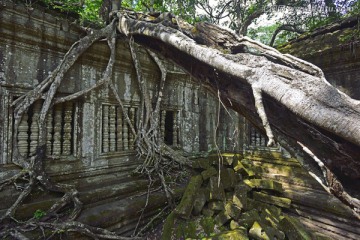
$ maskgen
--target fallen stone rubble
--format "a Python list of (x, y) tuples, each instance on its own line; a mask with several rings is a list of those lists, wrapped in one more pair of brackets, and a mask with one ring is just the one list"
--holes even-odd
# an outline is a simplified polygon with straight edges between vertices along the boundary
[(257, 174), (257, 167), (252, 164), (251, 160), (243, 158), (243, 156), (234, 154), (197, 159), (193, 163), (194, 173), (187, 186), (181, 201), (167, 218), (163, 227), (162, 239), (250, 239), (276, 239), (280, 240), (289, 239), (330, 239), (317, 233), (309, 231), (291, 212), (286, 210), (291, 209), (291, 200), (283, 196), (283, 188), (281, 183), (273, 180), (262, 178)]

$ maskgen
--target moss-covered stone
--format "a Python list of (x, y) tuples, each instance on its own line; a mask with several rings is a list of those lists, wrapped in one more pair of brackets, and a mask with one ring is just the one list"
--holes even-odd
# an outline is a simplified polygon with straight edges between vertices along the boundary
[[(242, 228), (239, 228), (234, 230), (222, 232), (221, 233), (216, 235), (211, 238), (211, 240), (246, 240), (250, 239), (248, 238), (246, 230)], [(210, 238), (205, 238), (208, 239)]]
[(273, 227), (275, 228), (279, 228), (279, 222), (280, 222), (282, 218), (281, 213), (281, 209), (277, 207), (268, 205), (269, 206), (263, 207), (264, 206), (259, 206), (258, 209), (261, 219), (265, 221)]
[(198, 169), (207, 169), (211, 167), (211, 160), (207, 158), (199, 158), (194, 160), (193, 159), (192, 166), (193, 168)]
[(252, 188), (259, 189), (272, 190), (281, 193), (283, 192), (282, 184), (278, 182), (272, 180), (266, 179), (247, 179), (243, 180), (243, 182)]
[(209, 190), (200, 188), (198, 192), (195, 197), (194, 202), (193, 210), (193, 214), (196, 215), (200, 214), (205, 204), (208, 199), (207, 195), (210, 193), (207, 191)]
[(236, 166), (234, 166), (234, 170), (239, 173), (240, 173), (245, 176), (250, 177), (251, 177), (255, 176), (255, 172), (250, 168), (246, 168), (240, 161), (238, 161)]
[(197, 195), (199, 188), (200, 188), (203, 181), (201, 175), (197, 175), (192, 177), (186, 188), (182, 198), (178, 206), (174, 209), (174, 213), (178, 216), (185, 218), (189, 218), (193, 208), (194, 204), (195, 196)]
[(209, 181), (210, 199), (211, 200), (218, 200), (225, 201), (226, 197), (225, 198), (225, 193), (223, 185), (220, 180), (220, 184), (218, 181), (218, 178), (216, 177), (211, 177)]
[(236, 178), (234, 170), (230, 168), (222, 168), (220, 172), (220, 176), (221, 182), (225, 190), (229, 190), (233, 189), (236, 183)]
[(291, 202), (291, 200), (287, 198), (279, 197), (274, 196), (259, 192), (253, 192), (253, 199), (256, 200), (270, 204), (285, 208), (290, 208)]
[(234, 160), (233, 156), (229, 155), (231, 156), (223, 156), (223, 161), (224, 165), (232, 166), (230, 165), (232, 165)]
[(224, 210), (225, 211), (221, 211), (214, 219), (215, 223), (219, 226), (222, 226), (230, 220), (231, 218), (228, 213)]
[(225, 205), (225, 213), (230, 216), (230, 217), (234, 219), (238, 219), (239, 215), (240, 217), (241, 212), (241, 208), (240, 208), (236, 205), (231, 202), (227, 202)]
[[(176, 233), (175, 235), (176, 239), (193, 239), (197, 238), (197, 222), (195, 221), (180, 221), (176, 229)], [(174, 238), (170, 238), (168, 239), (172, 239)]]
[(226, 200), (227, 201), (232, 201), (232, 200), (234, 193), (235, 192), (229, 191), (227, 192), (225, 192)]
[(285, 215), (283, 219), (280, 222), (280, 229), (285, 233), (287, 238), (289, 239), (308, 240), (312, 239), (311, 235), (309, 234), (307, 230), (296, 218), (286, 215)]
[(255, 221), (249, 231), (249, 236), (255, 239), (260, 240), (270, 240), (270, 238), (265, 231), (261, 225), (256, 221)]
[(223, 211), (225, 209), (224, 202), (222, 201), (210, 201), (208, 204), (208, 208), (214, 211)]
[(263, 223), (258, 223), (260, 222), (255, 221), (253, 225), (249, 231), (249, 236), (250, 236), (255, 239), (260, 240), (269, 240), (276, 239), (281, 240), (285, 239), (285, 234), (282, 232), (274, 228), (268, 226)]
[(167, 217), (164, 223), (161, 238), (161, 240), (166, 240), (171, 239), (174, 231), (175, 214), (172, 211)]
[(261, 222), (261, 219), (259, 215), (257, 210), (256, 209), (252, 209), (252, 210), (245, 212), (237, 219), (239, 224), (244, 227), (248, 229), (252, 226), (255, 221)]
[(213, 234), (215, 225), (214, 219), (210, 217), (205, 217), (200, 220), (200, 224), (204, 232), (207, 236), (211, 236), (209, 235)]
[(230, 229), (232, 230), (236, 229), (240, 227), (240, 225), (237, 221), (233, 220), (231, 220), (230, 223)]
[(324, 235), (318, 233), (314, 233), (316, 234), (312, 234), (314, 235), (312, 236), (314, 240), (332, 240), (333, 238), (328, 237)]
[(210, 209), (206, 207), (202, 209), (202, 215), (204, 215), (206, 217), (212, 217), (215, 213), (215, 211)]
[(247, 203), (247, 199), (246, 195), (245, 197), (240, 197), (236, 195), (233, 195), (232, 202), (237, 208), (241, 210), (245, 208), (246, 208)]
[(216, 175), (218, 171), (213, 167), (211, 167), (201, 172), (201, 176), (202, 175), (204, 181), (210, 178), (211, 177)]
[(248, 193), (251, 189), (250, 187), (245, 184), (241, 183), (235, 186), (234, 195), (232, 200), (234, 204), (238, 206), (238, 208), (242, 209), (246, 209), (247, 207), (247, 198)]

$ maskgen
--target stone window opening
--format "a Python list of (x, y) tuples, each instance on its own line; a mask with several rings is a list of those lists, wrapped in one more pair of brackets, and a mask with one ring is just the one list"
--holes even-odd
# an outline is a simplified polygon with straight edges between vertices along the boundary
[(262, 134), (254, 127), (249, 124), (249, 144), (252, 147), (267, 147), (267, 145), (268, 139), (266, 135)]
[(161, 113), (160, 119), (160, 123), (161, 133), (165, 144), (169, 145), (170, 146), (177, 147), (179, 144), (179, 134), (178, 111), (168, 110), (162, 110)]
[[(134, 143), (135, 137), (132, 132), (127, 122), (120, 106), (108, 104), (104, 104), (100, 107), (102, 108), (101, 135), (101, 152), (105, 154), (110, 153), (132, 150), (135, 148)], [(126, 106), (124, 109), (127, 113), (130, 120), (134, 127), (136, 126), (137, 118), (137, 114), (138, 108)]]
[[(46, 138), (47, 144), (46, 155), (49, 157), (69, 156), (74, 155), (74, 146), (75, 120), (74, 122), (75, 114), (75, 104), (72, 102), (56, 104), (51, 110), (50, 108), (46, 121), (47, 134)], [(39, 136), (38, 118), (42, 107), (42, 100), (38, 100), (33, 104), (23, 116), (19, 124), (17, 138), (19, 153), (24, 157), (29, 157), (35, 154), (36, 148), (38, 146)]]
[(169, 145), (173, 145), (174, 143), (174, 112), (172, 111), (166, 111), (165, 118), (164, 138), (164, 140), (165, 144)]

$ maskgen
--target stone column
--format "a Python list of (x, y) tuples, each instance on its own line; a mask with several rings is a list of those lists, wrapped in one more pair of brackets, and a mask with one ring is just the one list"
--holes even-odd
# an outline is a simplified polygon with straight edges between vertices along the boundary
[(47, 121), (46, 125), (47, 131), (47, 147), (46, 152), (48, 156), (52, 154), (52, 150), (53, 132), (53, 118), (52, 111), (50, 111), (47, 116)]
[(39, 115), (41, 107), (41, 103), (40, 101), (36, 101), (34, 104), (33, 108), (32, 123), (31, 121), (30, 132), (30, 153), (33, 154), (34, 154), (38, 145), (39, 132), (39, 128), (38, 123)]
[(177, 111), (173, 111), (173, 139), (172, 143), (173, 141), (173, 146), (176, 147), (177, 147), (178, 138), (177, 137), (177, 127), (178, 129), (177, 125), (178, 127), (177, 122)]
[[(132, 149), (134, 149), (134, 141), (135, 137), (131, 131), (130, 127), (129, 129), (128, 127), (129, 144), (129, 148)], [(131, 121), (134, 127), (136, 125), (135, 120), (135, 108), (131, 107), (129, 113), (129, 117)]]
[(62, 104), (59, 104), (55, 105), (54, 126), (54, 131), (53, 140), (54, 138), (53, 147), (53, 155), (58, 156), (60, 156), (61, 152), (61, 139), (62, 121)]
[[(128, 123), (126, 122), (125, 115), (123, 115), (123, 127), (122, 131), (123, 130), (122, 134), (123, 138), (123, 148), (124, 150), (128, 150), (129, 149), (128, 130)], [(124, 109), (127, 113), (128, 112), (128, 108), (126, 107), (124, 107)]]
[(160, 126), (161, 136), (163, 139), (164, 141), (165, 139), (165, 124), (166, 112), (167, 111), (163, 110), (161, 112), (161, 119)]
[(109, 106), (105, 105), (103, 105), (102, 126), (102, 152), (105, 153), (109, 152)]
[(73, 107), (73, 103), (69, 102), (68, 101), (65, 105), (64, 113), (64, 117), (63, 136), (63, 140), (62, 155), (66, 155), (67, 156), (71, 154), (71, 150), (72, 134), (71, 136), (72, 130), (72, 119)]
[(109, 123), (110, 141), (110, 152), (115, 152), (116, 150), (116, 113), (115, 106), (110, 106), (109, 109)]
[(18, 136), (17, 134), (18, 148), (19, 152), (22, 156), (27, 157), (29, 153), (29, 146), (28, 139), (29, 137), (28, 132), (29, 128), (28, 121), (28, 115), (27, 113), (23, 114), (23, 115), (18, 128)]
[(123, 125), (121, 108), (119, 107), (117, 107), (116, 110), (117, 121), (116, 122), (116, 136), (117, 144), (116, 142), (117, 148), (116, 150), (119, 151), (123, 150), (123, 146), (122, 135)]

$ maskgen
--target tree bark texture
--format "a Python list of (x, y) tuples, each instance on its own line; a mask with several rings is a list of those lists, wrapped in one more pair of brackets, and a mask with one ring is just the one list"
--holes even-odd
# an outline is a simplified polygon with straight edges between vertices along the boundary
[[(206, 84), (216, 91), (220, 91), (222, 101), (229, 107), (242, 114), (262, 131), (268, 134), (272, 132), (276, 140), (286, 147), (301, 160), (304, 166), (322, 180), (331, 192), (356, 210), (360, 205), (358, 199), (352, 198), (360, 192), (357, 185), (360, 175), (360, 102), (350, 98), (336, 89), (327, 82), (322, 71), (318, 67), (289, 55), (284, 55), (272, 48), (244, 37), (239, 37), (232, 33), (217, 26), (206, 23), (198, 23), (195, 27), (185, 23), (178, 19), (165, 20), (166, 24), (158, 21), (148, 20), (142, 16), (138, 18), (136, 14), (125, 12), (118, 12), (119, 21), (118, 30), (123, 34), (133, 37), (135, 42), (158, 53), (171, 60), (180, 66), (202, 84)], [(257, 100), (261, 101), (264, 110), (257, 108)], [(261, 118), (261, 111), (266, 117)], [(256, 99), (260, 92), (260, 99)], [(266, 129), (268, 125), (270, 132)]]

